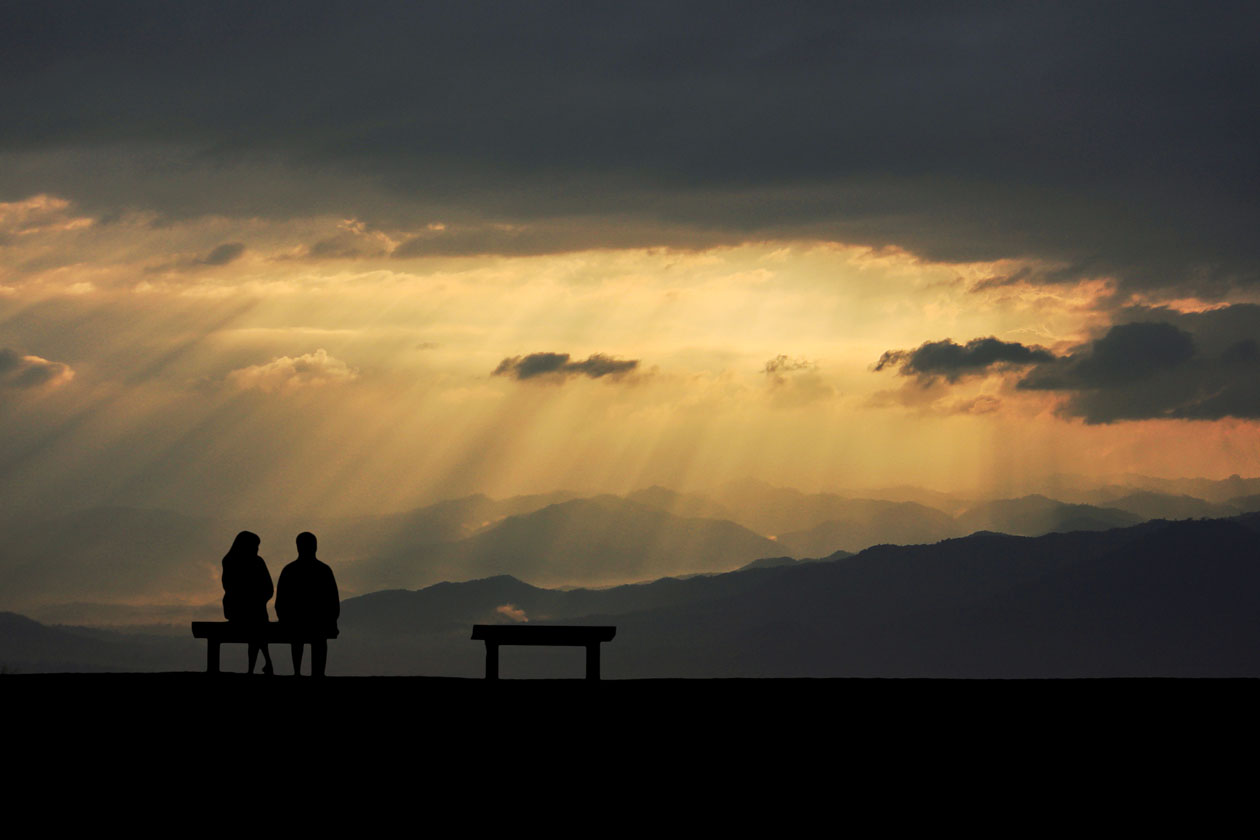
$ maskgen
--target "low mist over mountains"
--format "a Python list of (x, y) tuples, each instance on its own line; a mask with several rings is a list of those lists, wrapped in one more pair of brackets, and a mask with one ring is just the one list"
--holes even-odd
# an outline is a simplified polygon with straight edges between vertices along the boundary
[(965, 534), (980, 531), (992, 531), (1022, 536), (1034, 536), (1048, 533), (1085, 530), (1094, 531), (1136, 524), (1143, 521), (1143, 517), (1122, 510), (1085, 504), (1067, 504), (1039, 495), (1033, 495), (1018, 499), (1000, 500), (977, 505), (957, 518), (957, 525)]
[(437, 581), (509, 573), (538, 583), (558, 585), (580, 582), (589, 585), (605, 585), (660, 576), (724, 571), (779, 551), (774, 542), (726, 520), (685, 518), (611, 496), (560, 502), (529, 514), (509, 517), (499, 524), (465, 540), (372, 559), (348, 570), (361, 589), (374, 585), (413, 586)]
[(968, 533), (947, 513), (912, 502), (897, 502), (866, 500), (848, 500), (846, 505), (835, 505), (828, 513), (833, 517), (806, 530), (783, 534), (776, 539), (783, 548), (797, 556), (823, 556), (838, 550), (855, 552), (872, 545), (883, 544), (910, 544), (931, 543)]
[(539, 587), (600, 587), (672, 576), (715, 573), (863, 550), (875, 545), (926, 545), (984, 530), (1022, 536), (1123, 527), (1156, 518), (1226, 517), (1260, 509), (1260, 495), (1238, 495), (1260, 485), (1256, 479), (1170, 481), (1132, 477), (1095, 486), (1061, 477), (1053, 482), (1067, 499), (1038, 494), (1009, 499), (973, 500), (915, 488), (885, 488), (860, 497), (804, 492), (748, 480), (723, 485), (705, 493), (680, 493), (657, 485), (620, 497), (559, 492), (497, 500), (478, 495), (449, 500), (407, 512), (369, 517), (232, 520), (154, 510), (110, 508), (54, 513), (39, 519), (0, 521), (6, 551), (0, 557), (0, 607), (55, 623), (125, 627), (218, 617), (222, 557), (237, 530), (257, 531), (273, 577), (294, 556), (293, 535), (307, 529), (320, 535), (320, 555), (334, 566), (345, 597), (387, 589), (418, 589), (435, 583), (510, 575)]

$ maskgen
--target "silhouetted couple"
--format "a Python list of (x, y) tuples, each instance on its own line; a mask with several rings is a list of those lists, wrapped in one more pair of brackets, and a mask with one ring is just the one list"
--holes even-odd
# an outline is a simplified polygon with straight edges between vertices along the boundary
[[(224, 614), (228, 621), (258, 626), (257, 642), (251, 641), (248, 647), (249, 674), (254, 672), (260, 651), (265, 659), (262, 674), (274, 674), (274, 669), (265, 635), (268, 622), (267, 603), (274, 593), (277, 619), (292, 638), (304, 639), (310, 643), (312, 651), (311, 676), (324, 676), (327, 658), (327, 639), (338, 636), (337, 621), (340, 611), (338, 590), (331, 568), (316, 558), (317, 539), (313, 534), (304, 531), (295, 538), (299, 557), (284, 567), (275, 588), (264, 560), (257, 554), (261, 539), (252, 532), (242, 531), (236, 537), (231, 548), (223, 559)], [(294, 676), (300, 674), (304, 645), (298, 642), (291, 645)]]

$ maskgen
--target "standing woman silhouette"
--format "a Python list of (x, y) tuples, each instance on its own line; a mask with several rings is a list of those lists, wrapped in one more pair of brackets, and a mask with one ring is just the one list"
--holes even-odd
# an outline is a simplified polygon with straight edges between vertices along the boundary
[[(261, 539), (252, 532), (242, 531), (236, 537), (229, 551), (222, 559), (223, 610), (227, 621), (248, 625), (261, 625), (260, 632), (268, 622), (267, 604), (274, 592), (273, 582), (264, 560), (257, 554)], [(270, 676), (274, 671), (267, 643), (250, 642), (248, 646), (249, 673), (253, 674), (260, 649), (266, 661), (262, 673)]]

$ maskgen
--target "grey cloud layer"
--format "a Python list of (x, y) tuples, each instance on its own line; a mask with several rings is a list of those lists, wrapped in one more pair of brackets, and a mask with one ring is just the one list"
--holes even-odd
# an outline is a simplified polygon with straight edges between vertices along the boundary
[(38, 388), (58, 380), (66, 379), (74, 375), (68, 365), (34, 356), (24, 355), (9, 348), (0, 348), (0, 389), (14, 389), (21, 390)]
[(541, 378), (559, 379), (575, 375), (582, 375), (592, 378), (600, 378), (606, 376), (619, 377), (636, 369), (639, 364), (638, 360), (621, 360), (601, 354), (594, 354), (582, 361), (570, 361), (570, 353), (539, 352), (531, 354), (504, 358), (490, 375), (505, 376), (519, 380)]
[[(0, 12), (1, 198), (52, 190), (94, 205), (140, 204), (172, 213), (304, 213), (318, 210), (415, 219), (420, 207), (463, 218), (533, 223), (559, 218), (589, 221), (582, 235), (555, 242), (526, 233), (447, 243), (438, 235), (405, 246), (420, 253), (504, 247), (528, 252), (625, 239), (626, 228), (651, 245), (805, 233), (903, 247), (936, 259), (1038, 256), (1068, 265), (1067, 275), (1115, 273), (1132, 284), (1183, 285), (1205, 294), (1257, 279), (1260, 262), (1260, 158), (1255, 5), (1246, 3), (862, 4), (378, 4), (318, 8), (278, 3), (6, 4)], [(328, 182), (302, 190), (306, 173)], [(233, 167), (248, 168), (254, 179), (232, 178)], [(171, 187), (181, 177), (199, 189)]]
[(245, 249), (244, 243), (232, 242), (221, 244), (212, 249), (200, 262), (205, 265), (218, 266), (229, 264), (241, 256)]
[(989, 338), (973, 340), (963, 347), (951, 341), (929, 342), (912, 351), (886, 352), (874, 369), (896, 367), (901, 375), (916, 376), (925, 387), (941, 377), (953, 383), (968, 375), (984, 375), (1000, 369), (1025, 370), (1015, 387), (1019, 390), (1057, 392), (1068, 396), (1060, 412), (1095, 424), (1144, 419), (1183, 419), (1260, 418), (1260, 305), (1238, 305), (1189, 315), (1165, 309), (1131, 308), (1120, 313), (1122, 322), (1110, 327), (1103, 335), (1063, 356), (1054, 356), (1043, 349)]

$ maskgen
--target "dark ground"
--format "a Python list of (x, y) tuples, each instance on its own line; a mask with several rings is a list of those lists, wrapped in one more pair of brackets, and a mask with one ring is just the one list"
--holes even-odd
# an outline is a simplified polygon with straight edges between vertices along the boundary
[(524, 758), (520, 751), (532, 745), (583, 749), (599, 743), (659, 741), (663, 745), (688, 741), (764, 754), (810, 746), (816, 752), (891, 748), (897, 744), (966, 743), (1000, 751), (1008, 738), (1049, 747), (1088, 738), (1110, 741), (1158, 740), (1171, 748), (1180, 736), (1199, 739), (1224, 728), (1236, 739), (1251, 735), (1260, 703), (1260, 680), (1117, 679), (1113, 680), (913, 680), (858, 679), (708, 680), (499, 680), (411, 677), (270, 677), (190, 672), (151, 674), (24, 674), (0, 676), (0, 692), (8, 719), (48, 723), (52, 732), (104, 740), (133, 741), (163, 748), (171, 741), (220, 744), (255, 737), (272, 743), (325, 741), (331, 748), (351, 751), (413, 743), (430, 752), (480, 753), (509, 764)]
[(10, 773), (10, 812), (21, 813), (29, 796), (72, 791), (64, 818), (97, 824), (100, 808), (176, 811), (179, 824), (204, 820), (232, 829), (244, 806), (263, 809), (252, 821), (296, 820), (306, 827), (360, 833), (385, 813), (425, 833), (437, 818), (456, 825), (613, 833), (666, 820), (692, 820), (695, 831), (763, 825), (790, 836), (806, 832), (805, 814), (847, 825), (988, 825), (999, 830), (1067, 822), (1080, 808), (1110, 807), (1129, 825), (1133, 809), (1150, 819), (1166, 808), (1190, 809), (1204, 788), (1221, 801), (1251, 801), (1259, 680), (1092, 680), (1016, 681), (883, 680), (505, 680), (492, 684), (479, 680), (412, 677), (248, 677), (242, 674), (167, 673), (0, 675)]

